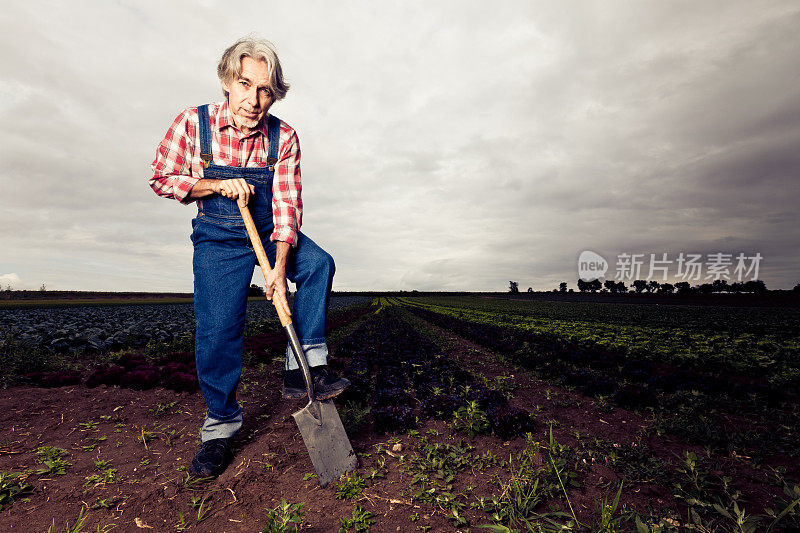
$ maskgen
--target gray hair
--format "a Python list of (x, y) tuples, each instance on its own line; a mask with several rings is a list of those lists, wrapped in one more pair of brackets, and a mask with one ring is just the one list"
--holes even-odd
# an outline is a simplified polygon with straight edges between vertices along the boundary
[[(284, 98), (289, 88), (289, 84), (284, 81), (281, 66), (273, 45), (269, 41), (252, 37), (244, 37), (224, 51), (217, 67), (218, 78), (222, 81), (228, 83), (238, 78), (241, 73), (241, 61), (243, 57), (248, 57), (266, 62), (270, 71), (270, 88), (276, 101)], [(228, 92), (223, 89), (223, 94), (227, 100)]]

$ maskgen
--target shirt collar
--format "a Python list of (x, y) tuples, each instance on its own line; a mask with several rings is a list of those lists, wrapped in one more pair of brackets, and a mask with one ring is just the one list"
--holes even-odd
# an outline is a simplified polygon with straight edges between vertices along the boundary
[[(217, 113), (216, 129), (220, 132), (223, 128), (230, 127), (236, 128), (227, 101), (224, 101), (220, 106)], [(267, 137), (267, 130), (268, 132), (267, 124), (269, 116), (268, 112), (256, 129), (253, 130), (249, 136), (255, 133), (260, 133)]]

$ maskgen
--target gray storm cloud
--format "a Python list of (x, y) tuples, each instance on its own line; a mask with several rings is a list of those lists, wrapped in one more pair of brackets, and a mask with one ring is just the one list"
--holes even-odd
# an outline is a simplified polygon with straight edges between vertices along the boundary
[(0, 281), (22, 288), (121, 290), (190, 291), (192, 286), (190, 226), (195, 209), (156, 197), (146, 184), (156, 145), (180, 109), (221, 98), (214, 67), (219, 54), (233, 40), (252, 31), (275, 42), (292, 89), (273, 112), (297, 129), (301, 141), (305, 208), (303, 231), (332, 253), (338, 266), (334, 289), (505, 290), (509, 279), (540, 289), (556, 288), (559, 281), (576, 282), (578, 253), (588, 248), (608, 258), (620, 253), (762, 253), (761, 277), (771, 289), (796, 285), (800, 221), (795, 208), (800, 167), (800, 61), (800, 7), (794, 2), (504, 2), (496, 6), (463, 2), (386, 4), (361, 2), (269, 4), (253, 2), (233, 11), (223, 3), (89, 2), (68, 5), (55, 2), (11, 3), (0, 16), (1, 70), (0, 182), (6, 200), (0, 214)]

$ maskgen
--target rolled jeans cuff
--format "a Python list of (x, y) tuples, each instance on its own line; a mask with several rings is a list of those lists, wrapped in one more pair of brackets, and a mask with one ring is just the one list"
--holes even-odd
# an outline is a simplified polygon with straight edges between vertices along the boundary
[[(311, 367), (319, 366), (327, 364), (328, 350), (327, 344), (323, 342), (324, 343), (310, 344), (303, 344), (302, 347), (309, 365)], [(287, 370), (294, 370), (299, 368), (299, 365), (291, 348), (291, 344), (287, 344), (285, 368)]]
[(201, 429), (201, 441), (205, 442), (209, 440), (220, 438), (228, 438), (233, 436), (241, 428), (243, 417), (240, 409), (239, 413), (227, 420), (219, 420), (207, 415)]

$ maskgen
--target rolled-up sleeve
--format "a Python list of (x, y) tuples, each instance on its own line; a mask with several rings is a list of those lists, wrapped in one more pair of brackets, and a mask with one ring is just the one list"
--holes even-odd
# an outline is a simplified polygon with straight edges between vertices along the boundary
[(167, 198), (173, 198), (184, 204), (190, 204), (196, 200), (187, 197), (195, 184), (202, 176), (193, 176), (191, 163), (194, 151), (195, 126), (190, 119), (191, 114), (188, 108), (176, 117), (157, 149), (156, 157), (151, 166), (154, 175), (148, 180), (150, 185), (157, 195)]
[(289, 138), (280, 151), (273, 182), (272, 206), (273, 210), (274, 230), (270, 236), (270, 240), (287, 242), (293, 247), (297, 247), (297, 234), (302, 222), (302, 211), (300, 163), (300, 150), (299, 141), (295, 132), (291, 131)]

